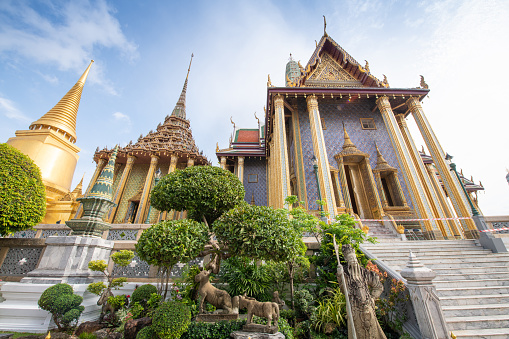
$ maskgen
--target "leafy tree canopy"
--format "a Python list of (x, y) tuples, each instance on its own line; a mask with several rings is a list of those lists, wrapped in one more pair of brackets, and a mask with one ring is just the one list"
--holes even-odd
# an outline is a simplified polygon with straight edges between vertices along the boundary
[(187, 210), (190, 218), (202, 222), (204, 217), (209, 224), (211, 224), (226, 211), (243, 201), (245, 192), (242, 184), (235, 175), (228, 171), (217, 167), (207, 166), (192, 166), (182, 170), (177, 170), (162, 178), (158, 184), (154, 187), (151, 193), (151, 202), (154, 207), (161, 211), (179, 210)]
[(38, 224), (44, 216), (46, 208), (45, 189), (38, 166), (34, 164), (30, 158), (13, 147), (4, 143), (0, 145), (0, 234), (4, 235), (30, 228)]
[(263, 260), (272, 260), (277, 262), (288, 261), (297, 256), (305, 250), (300, 231), (294, 228), (287, 216), (288, 211), (284, 209), (274, 209), (270, 207), (262, 206), (254, 206), (243, 203), (225, 213), (218, 219), (214, 223), (212, 227), (215, 234), (219, 242), (227, 247), (230, 253), (239, 256)]

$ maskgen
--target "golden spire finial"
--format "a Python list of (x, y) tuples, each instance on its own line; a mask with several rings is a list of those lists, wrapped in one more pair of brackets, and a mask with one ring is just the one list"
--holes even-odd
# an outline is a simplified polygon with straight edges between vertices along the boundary
[(218, 142), (216, 142), (216, 152), (219, 152), (220, 148), (219, 150)]
[(186, 106), (186, 95), (188, 82), (188, 78), (192, 61), (194, 55), (192, 52), (191, 59), (188, 70), (183, 88), (180, 96), (178, 100), (172, 113), (172, 116), (176, 116), (181, 118), (186, 119), (186, 112), (185, 108)]
[(366, 59), (365, 62), (366, 62), (365, 65), (364, 69), (369, 73), (370, 73), (369, 63)]
[(255, 111), (254, 116), (258, 123), (258, 125), (260, 125), (260, 121), (256, 114), (256, 113)]
[(76, 140), (76, 122), (79, 105), (83, 88), (93, 62), (92, 59), (89, 65), (77, 82), (55, 106), (39, 119), (31, 124), (30, 128), (37, 126), (48, 126), (55, 130), (57, 130), (66, 135), (73, 144)]
[(187, 79), (189, 74), (192, 62), (192, 57), (193, 59), (194, 55), (192, 52), (190, 63), (188, 69), (188, 70), (186, 78)]
[(233, 126), (234, 130), (236, 129), (236, 126), (232, 119), (232, 117), (231, 115), (230, 120)]
[(325, 15), (323, 15), (324, 23), (324, 36), (328, 36), (326, 32), (326, 24), (327, 26), (326, 22), (326, 18)]
[(421, 78), (420, 83), (420, 87), (426, 89), (430, 88), (429, 87), (425, 81), (423, 75), (420, 75)]
[(348, 146), (355, 146), (351, 140), (347, 132), (343, 121), (344, 140), (344, 144), (343, 147)]
[(268, 74), (267, 88), (268, 87), (273, 87), (272, 83), (271, 82), (270, 74)]

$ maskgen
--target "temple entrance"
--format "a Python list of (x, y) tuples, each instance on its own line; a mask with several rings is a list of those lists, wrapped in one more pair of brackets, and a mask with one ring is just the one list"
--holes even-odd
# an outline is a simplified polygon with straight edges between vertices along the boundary
[(372, 219), (373, 217), (368, 201), (366, 191), (363, 183), (361, 170), (358, 164), (351, 163), (344, 165), (345, 170), (345, 174), (353, 212), (359, 216), (364, 219)]

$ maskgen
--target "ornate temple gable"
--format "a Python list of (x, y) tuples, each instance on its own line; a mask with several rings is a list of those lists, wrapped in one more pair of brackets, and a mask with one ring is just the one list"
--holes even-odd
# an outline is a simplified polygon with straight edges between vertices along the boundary
[[(303, 67), (299, 64), (301, 73), (300, 77), (298, 77), (292, 82), (288, 84), (291, 87), (382, 87), (380, 88), (388, 87), (387, 83), (376, 78), (370, 72), (368, 64), (363, 67), (326, 33), (321, 39), (317, 46), (308, 63)], [(327, 70), (332, 72), (323, 72)]]
[(363, 84), (343, 69), (327, 52), (321, 55), (321, 59), (317, 67), (312, 71), (310, 75), (306, 80), (305, 84), (309, 87), (361, 87)]

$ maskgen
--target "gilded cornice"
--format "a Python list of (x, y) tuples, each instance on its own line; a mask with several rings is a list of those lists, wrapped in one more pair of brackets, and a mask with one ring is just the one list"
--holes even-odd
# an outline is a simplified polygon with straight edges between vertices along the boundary
[(87, 68), (78, 81), (60, 101), (49, 111), (39, 119), (30, 125), (30, 129), (35, 129), (39, 126), (49, 126), (54, 129), (69, 137), (69, 140), (74, 144), (76, 140), (76, 122), (79, 105), (83, 88), (84, 85), (93, 62), (95, 62), (92, 60)]

